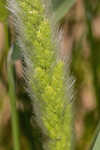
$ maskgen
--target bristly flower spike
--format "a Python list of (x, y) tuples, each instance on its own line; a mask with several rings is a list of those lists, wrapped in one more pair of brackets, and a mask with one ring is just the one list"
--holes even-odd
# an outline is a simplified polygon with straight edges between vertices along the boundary
[(73, 131), (72, 122), (73, 114), (72, 110), (71, 96), (69, 88), (73, 88), (70, 82), (71, 80), (69, 74), (69, 66), (66, 73), (66, 63), (60, 58), (59, 53), (59, 46), (57, 36), (59, 37), (58, 29), (57, 26), (54, 26), (50, 16), (47, 10), (48, 6), (46, 1), (36, 0), (8, 0), (8, 7), (14, 19), (14, 25), (16, 30), (17, 42), (20, 48), (25, 59), (26, 67), (24, 73), (25, 79), (28, 86), (28, 91), (31, 96), (34, 109), (36, 117), (36, 121), (37, 121), (44, 134), (49, 138), (43, 145), (44, 150), (71, 150)]

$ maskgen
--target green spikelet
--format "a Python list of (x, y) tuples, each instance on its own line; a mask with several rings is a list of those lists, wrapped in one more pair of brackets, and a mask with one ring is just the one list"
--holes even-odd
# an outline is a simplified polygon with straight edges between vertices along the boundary
[[(57, 57), (56, 44), (52, 41), (54, 40), (52, 34), (55, 27), (51, 28), (51, 23), (47, 16), (45, 14), (45, 10), (46, 8), (45, 3), (42, 3), (41, 0), (8, 0), (8, 5), (9, 9), (15, 16), (15, 25), (17, 32), (17, 39), (18, 43), (20, 46), (25, 57), (26, 63), (27, 63), (27, 67), (25, 70), (25, 77), (28, 84), (28, 90), (32, 92), (29, 93), (32, 95), (35, 112), (37, 116), (37, 120), (44, 133), (48, 136), (48, 140), (45, 144), (44, 142), (43, 148), (46, 150), (69, 150), (71, 149), (72, 139), (72, 104), (68, 102), (70, 102), (70, 98), (68, 95), (68, 90), (65, 88), (69, 89), (67, 81), (69, 81), (69, 75), (65, 76), (65, 65), (63, 61)], [(14, 6), (14, 11), (13, 9)]]

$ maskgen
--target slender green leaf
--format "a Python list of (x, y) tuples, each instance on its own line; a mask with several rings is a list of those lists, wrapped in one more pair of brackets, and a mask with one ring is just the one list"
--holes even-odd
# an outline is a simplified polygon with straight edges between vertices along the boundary
[(99, 150), (100, 144), (100, 122), (99, 122), (96, 129), (93, 137), (91, 142), (89, 150)]
[(100, 148), (100, 132), (99, 132), (95, 143), (94, 146), (93, 150), (99, 150)]
[(68, 14), (68, 12), (73, 5), (75, 4), (75, 0), (52, 0), (52, 5), (53, 15), (53, 19), (54, 19), (56, 23), (60, 21), (64, 16), (67, 12)]

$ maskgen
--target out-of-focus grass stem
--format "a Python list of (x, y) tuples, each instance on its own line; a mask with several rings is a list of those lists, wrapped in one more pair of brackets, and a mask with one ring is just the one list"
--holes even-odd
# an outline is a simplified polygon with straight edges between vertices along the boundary
[(91, 68), (93, 75), (93, 83), (95, 92), (96, 98), (98, 109), (99, 113), (100, 111), (100, 100), (99, 102), (100, 97), (99, 84), (98, 85), (97, 73), (96, 68), (97, 70), (96, 56), (96, 52), (95, 47), (96, 49), (95, 39), (93, 34), (92, 27), (93, 16), (92, 7), (89, 1), (85, 0), (84, 1), (84, 2), (86, 17), (87, 28), (88, 32), (87, 30), (88, 35), (88, 39), (90, 47), (90, 54)]
[[(97, 106), (98, 114), (100, 114), (100, 90), (99, 92), (100, 88), (99, 83), (98, 84), (97, 71), (97, 67), (96, 58), (97, 60), (96, 56), (96, 52), (97, 52), (95, 48), (96, 48), (95, 38), (93, 34), (92, 27), (93, 15), (92, 6), (90, 2), (86, 0), (84, 0), (85, 11), (87, 28), (88, 32), (87, 30), (88, 34), (88, 39), (90, 47), (90, 55), (91, 65), (91, 69), (93, 76), (93, 86), (95, 91)], [(90, 148), (88, 149), (92, 150), (98, 134), (98, 131), (100, 131), (100, 123), (99, 121), (97, 128), (96, 132), (95, 132), (91, 142), (90, 144)]]

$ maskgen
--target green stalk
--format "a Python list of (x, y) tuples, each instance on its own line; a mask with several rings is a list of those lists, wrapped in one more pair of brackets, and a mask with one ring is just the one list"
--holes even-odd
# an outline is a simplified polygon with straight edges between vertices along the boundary
[[(9, 91), (10, 103), (11, 109), (11, 113), (12, 127), (13, 140), (14, 144), (14, 150), (20, 150), (19, 134), (18, 120), (18, 116), (16, 106), (16, 98), (15, 87), (13, 73), (13, 64), (12, 64), (10, 56), (8, 56), (8, 67), (7, 65), (8, 69), (7, 67), (8, 71), (8, 79)], [(10, 55), (11, 50), (9, 53)]]
[[(17, 117), (16, 104), (16, 99), (15, 88), (13, 74), (13, 65), (11, 61), (11, 59), (8, 55), (8, 59), (9, 58), (7, 72), (8, 70), (8, 78), (9, 94), (10, 99), (11, 111), (12, 127), (13, 138), (14, 144), (14, 150), (20, 150), (19, 145), (19, 136), (18, 121)], [(3, 50), (3, 55), (0, 61), (0, 68), (1, 68), (4, 62), (4, 60), (6, 60), (8, 53), (9, 46), (8, 45), (8, 26), (7, 22), (8, 18), (8, 10), (6, 8), (6, 0), (0, 0), (0, 21), (3, 23), (5, 32), (5, 46)]]

